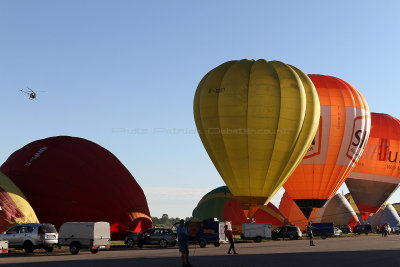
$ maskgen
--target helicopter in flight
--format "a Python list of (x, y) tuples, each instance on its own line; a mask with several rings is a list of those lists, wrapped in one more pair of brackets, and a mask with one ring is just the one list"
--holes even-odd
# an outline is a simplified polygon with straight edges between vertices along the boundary
[(21, 89), (20, 92), (24, 93), (28, 95), (29, 95), (29, 99), (32, 100), (37, 99), (37, 93), (28, 87), (27, 86), (27, 90)]

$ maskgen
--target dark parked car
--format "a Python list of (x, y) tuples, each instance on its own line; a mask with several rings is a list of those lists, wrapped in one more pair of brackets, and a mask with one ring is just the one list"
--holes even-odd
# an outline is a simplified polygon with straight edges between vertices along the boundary
[(352, 232), (351, 227), (348, 225), (336, 225), (336, 227), (340, 229), (341, 231), (342, 229), (343, 234), (353, 233)]
[(175, 246), (177, 243), (177, 237), (173, 230), (169, 228), (151, 228), (146, 230), (141, 233), (129, 235), (130, 236), (125, 237), (125, 244), (129, 247), (133, 247), (136, 245), (140, 247), (144, 245), (159, 245), (164, 248), (168, 246)]
[(365, 233), (367, 235), (372, 232), (372, 228), (371, 225), (367, 224), (368, 225), (358, 225), (354, 227), (353, 233), (358, 234)]
[(299, 228), (300, 227), (292, 226), (282, 226), (275, 228), (272, 232), (272, 239), (287, 238), (288, 238), (291, 240), (295, 239), (299, 239), (302, 237), (302, 233)]

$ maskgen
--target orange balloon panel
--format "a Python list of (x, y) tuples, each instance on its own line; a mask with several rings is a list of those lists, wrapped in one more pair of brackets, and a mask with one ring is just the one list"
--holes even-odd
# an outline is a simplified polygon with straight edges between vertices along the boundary
[[(306, 227), (308, 224), (309, 220), (307, 219), (299, 208), (292, 199), (287, 192), (285, 192), (281, 200), (279, 207), (279, 209), (283, 214), (289, 221), (292, 224), (299, 227), (302, 231), (306, 229)], [(314, 220), (316, 215), (317, 209), (314, 209), (310, 216), (310, 220)]]
[(321, 112), (319, 127), (313, 142), (301, 163), (284, 185), (285, 189), (306, 216), (310, 215), (312, 208), (321, 207), (333, 196), (343, 183), (364, 150), (370, 131), (370, 114), (368, 106), (362, 95), (350, 84), (338, 78), (321, 75), (309, 75), (315, 86), (320, 100)]
[(365, 150), (352, 172), (346, 180), (346, 184), (361, 214), (362, 213), (376, 213), (386, 200), (387, 201), (392, 194), (398, 187), (400, 183), (400, 122), (398, 119), (386, 114), (371, 113), (371, 133)]

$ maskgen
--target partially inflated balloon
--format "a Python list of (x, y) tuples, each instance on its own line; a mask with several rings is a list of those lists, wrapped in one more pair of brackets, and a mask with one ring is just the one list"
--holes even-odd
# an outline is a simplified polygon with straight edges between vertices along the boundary
[(348, 193), (343, 196), (346, 198), (347, 202), (348, 201), (355, 212), (359, 220), (362, 224), (367, 222), (368, 219), (372, 217), (371, 214), (361, 214), (359, 210), (358, 209), (357, 205), (355, 203), (353, 198), (350, 193)]
[(346, 180), (346, 184), (363, 218), (367, 218), (370, 213), (376, 213), (384, 202), (388, 200), (400, 184), (400, 121), (390, 115), (377, 113), (371, 113), (371, 133), (365, 150), (360, 160), (358, 161), (356, 166)]
[(284, 188), (308, 218), (313, 208), (320, 208), (333, 196), (343, 183), (361, 155), (367, 142), (370, 130), (370, 114), (368, 106), (362, 95), (350, 84), (338, 78), (321, 75), (309, 75), (314, 84), (319, 96), (321, 107), (321, 115), (318, 130), (313, 142), (303, 160), (285, 184)]
[(7, 176), (0, 172), (0, 208), (1, 206), (0, 215), (0, 232), (2, 232), (12, 225), (19, 223), (37, 223), (39, 222), (35, 214), (35, 213), (22, 192)]
[(396, 227), (400, 222), (400, 217), (397, 212), (395, 208), (390, 204), (386, 202), (385, 202), (377, 213), (372, 216), (371, 221), (371, 226), (374, 228), (381, 226), (383, 224), (388, 224), (392, 227)]
[(359, 220), (354, 210), (351, 205), (347, 200), (341, 193), (338, 193), (328, 201), (325, 206), (317, 210), (316, 216), (314, 222), (332, 222), (336, 225), (349, 225), (352, 230), (355, 226), (360, 224)]
[(111, 235), (113, 239), (123, 239), (127, 234), (149, 228), (152, 224), (145, 196), (141, 188), (129, 172), (114, 155), (102, 147), (90, 141), (80, 138), (65, 136), (58, 136), (35, 141), (14, 152), (0, 168), (25, 194), (41, 222), (51, 222), (57, 227), (68, 221), (106, 221), (110, 223), (111, 229)]
[[(206, 194), (199, 202), (192, 214), (194, 220), (204, 220), (212, 218), (216, 218), (222, 221), (231, 221), (233, 230), (241, 232), (243, 223), (250, 223), (251, 221), (246, 218), (245, 214), (234, 197), (226, 186), (222, 186), (215, 189)], [(271, 203), (268, 203), (268, 205), (262, 206), (255, 212), (253, 219), (258, 223), (272, 223), (272, 229), (287, 224), (288, 222), (284, 215)]]
[(194, 117), (199, 134), (205, 148), (219, 173), (226, 184), (244, 209), (269, 202), (272, 197), (280, 188), (301, 160), (311, 143), (317, 129), (319, 118), (319, 102), (314, 86), (308, 77), (298, 69), (277, 61), (255, 60), (239, 60), (226, 62), (207, 73), (198, 85), (194, 100)]

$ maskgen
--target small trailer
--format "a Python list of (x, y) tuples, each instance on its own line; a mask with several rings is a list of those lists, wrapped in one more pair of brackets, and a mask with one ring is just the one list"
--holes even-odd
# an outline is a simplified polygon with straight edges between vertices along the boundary
[(214, 246), (219, 247), (221, 243), (228, 243), (228, 239), (225, 236), (224, 230), (225, 225), (228, 225), (228, 229), (231, 229), (231, 222), (221, 222), (214, 218), (213, 219), (209, 219), (202, 221), (192, 221), (188, 223), (187, 227), (190, 238), (190, 242), (193, 243), (193, 242), (198, 243), (201, 248), (205, 248), (208, 243), (214, 244)]
[(8, 241), (4, 240), (0, 240), (0, 253), (8, 253)]
[(59, 246), (69, 246), (71, 254), (78, 254), (81, 249), (89, 249), (93, 253), (97, 253), (100, 249), (104, 250), (110, 248), (110, 224), (107, 222), (65, 222), (60, 228), (58, 242), (59, 240)]
[(254, 240), (254, 242), (261, 242), (263, 238), (264, 239), (271, 239), (272, 235), (271, 229), (272, 225), (269, 223), (244, 223), (246, 224), (242, 224), (242, 231), (241, 238), (244, 239), (250, 240)]

